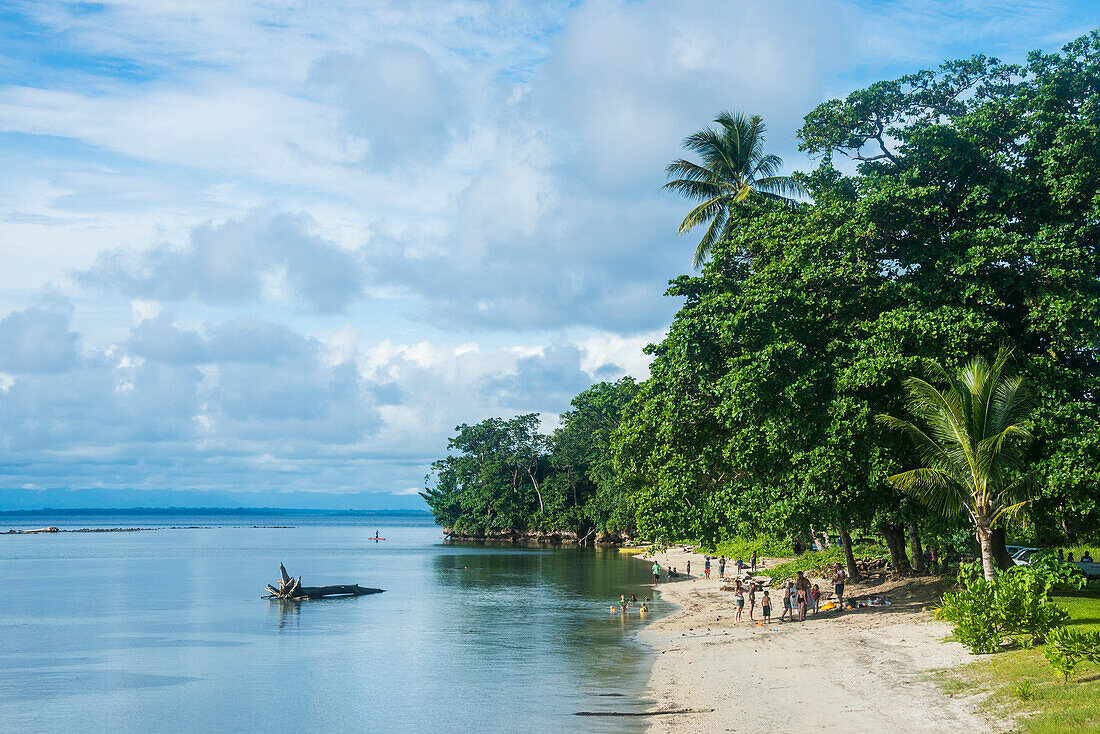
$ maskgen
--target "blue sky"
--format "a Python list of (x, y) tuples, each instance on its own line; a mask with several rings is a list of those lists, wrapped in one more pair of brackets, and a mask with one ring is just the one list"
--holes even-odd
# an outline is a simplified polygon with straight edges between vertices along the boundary
[(1036, 47), (1051, 51), (1100, 24), (1100, 4), (1088, 2), (558, 2), (159, 2), (66, 3), (39, 0), (0, 7), (0, 508), (174, 504), (357, 508), (422, 506), (416, 492), (456, 423), (537, 410), (551, 427), (571, 396), (597, 379), (647, 375), (642, 346), (660, 338), (677, 304), (661, 296), (667, 280), (688, 268), (693, 242), (674, 235), (685, 204), (658, 189), (681, 139), (727, 107), (765, 115), (772, 147), (792, 169), (810, 166), (796, 151), (795, 129), (813, 105), (869, 83), (979, 52), (1017, 61)]

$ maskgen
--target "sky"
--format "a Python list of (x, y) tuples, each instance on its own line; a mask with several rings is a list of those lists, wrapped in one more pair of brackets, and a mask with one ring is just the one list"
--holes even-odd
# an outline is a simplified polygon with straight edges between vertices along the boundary
[(147, 506), (254, 506), (356, 509), (420, 508), (425, 476), (458, 424), (537, 411), (550, 431), (575, 394), (599, 380), (647, 376), (646, 344), (660, 340), (679, 304), (663, 294), (669, 279), (689, 270), (695, 240), (675, 235), (687, 204), (659, 187), (682, 139), (726, 108), (764, 115), (770, 149), (785, 159), (787, 173), (815, 165), (798, 152), (795, 132), (814, 105), (875, 82), (979, 52), (1018, 62), (1032, 49), (1052, 50), (1100, 25), (1100, 3), (1043, 1), (759, 2), (420, 0), (406, 2), (141, 0), (96, 3), (6, 0), (0, 11), (0, 508)]

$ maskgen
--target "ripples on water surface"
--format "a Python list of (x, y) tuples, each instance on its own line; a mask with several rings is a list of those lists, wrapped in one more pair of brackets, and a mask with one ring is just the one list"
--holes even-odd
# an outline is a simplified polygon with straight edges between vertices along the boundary
[[(648, 672), (649, 656), (632, 638), (641, 621), (635, 611), (625, 621), (607, 609), (619, 594), (647, 595), (648, 566), (616, 552), (442, 544), (440, 530), (420, 516), (283, 515), (0, 518), (2, 527), (160, 526), (151, 532), (0, 536), (0, 570), (6, 590), (0, 612), (0, 729), (6, 731), (240, 731), (313, 726), (348, 732), (380, 727), (388, 731), (564, 731), (629, 732), (643, 728), (638, 719), (574, 717), (576, 710), (641, 710), (645, 704), (636, 700)], [(355, 583), (388, 589), (381, 595), (290, 604), (259, 599), (265, 583), (276, 581), (280, 560), (306, 584)], [(198, 529), (167, 529), (165, 525), (205, 525)], [(255, 528), (251, 525), (295, 525), (291, 528)], [(387, 541), (369, 541), (377, 529)]]

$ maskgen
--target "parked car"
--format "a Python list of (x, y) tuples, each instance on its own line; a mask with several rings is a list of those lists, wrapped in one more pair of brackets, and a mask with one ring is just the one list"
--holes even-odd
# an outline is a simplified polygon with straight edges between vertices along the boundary
[[(1012, 555), (1012, 559), (1015, 565), (1030, 565), (1030, 560), (1035, 554), (1039, 553), (1042, 549), (1022, 547), (1017, 547), (1017, 551)], [(1010, 548), (1006, 546), (1006, 551)]]
[(1078, 561), (1073, 564), (1082, 570), (1086, 575), (1090, 579), (1100, 578), (1100, 563), (1093, 560), (1090, 556), (1086, 556), (1087, 560)]

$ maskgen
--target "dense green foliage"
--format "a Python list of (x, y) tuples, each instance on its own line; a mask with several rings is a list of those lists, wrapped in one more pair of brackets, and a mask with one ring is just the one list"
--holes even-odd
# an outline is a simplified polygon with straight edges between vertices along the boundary
[(741, 537), (728, 539), (714, 544), (701, 544), (698, 551), (716, 556), (723, 556), (734, 561), (739, 558), (748, 563), (755, 552), (758, 558), (788, 558), (794, 555), (793, 541), (789, 538), (781, 538), (765, 536)]
[(618, 427), (623, 408), (632, 398), (636, 388), (632, 379), (625, 378), (615, 383), (599, 383), (572, 399), (572, 410), (562, 414), (559, 427), (549, 436), (540, 435), (538, 414), (523, 415), (509, 420), (490, 418), (472, 426), (461, 425), (448, 445), (452, 455), (434, 463), (427, 490), (423, 494), (438, 524), (462, 534), (482, 535), (514, 531), (571, 531), (584, 538), (599, 532), (630, 532), (633, 528), (631, 508), (613, 470), (610, 451), (611, 436)]
[[(1035, 438), (1021, 458), (1037, 479), (1022, 516), (1030, 544), (1072, 544), (1093, 540), (1100, 525), (1100, 251), (1100, 34), (1092, 33), (1055, 54), (1032, 53), (1021, 66), (979, 56), (871, 86), (813, 109), (800, 132), (803, 150), (822, 157), (817, 170), (796, 176), (809, 200), (793, 205), (750, 191), (727, 207), (702, 272), (673, 279), (667, 295), (684, 300), (663, 341), (646, 349), (652, 357), (650, 377), (638, 385), (593, 387), (614, 393), (605, 424), (595, 395), (583, 394), (552, 437), (538, 437), (531, 425), (494, 420), (460, 428), (425, 495), (439, 523), (467, 530), (553, 528), (590, 532), (626, 528), (651, 541), (696, 538), (712, 545), (733, 537), (805, 537), (809, 533), (875, 530), (886, 539), (895, 568), (919, 561), (918, 545), (906, 548), (905, 534), (931, 544), (952, 544), (974, 531), (967, 518), (939, 518), (887, 479), (918, 464), (918, 456), (905, 438), (874, 423), (877, 414), (903, 415), (905, 382), (931, 360), (951, 370), (1006, 343), (1015, 350), (1010, 369), (1029, 386), (1031, 411), (1022, 426)], [(844, 174), (832, 165), (833, 155), (854, 158), (857, 170)]]
[(988, 579), (980, 572), (980, 566), (967, 564), (960, 569), (957, 589), (944, 595), (936, 615), (954, 625), (954, 636), (974, 653), (988, 653), (996, 651), (1005, 639), (1011, 637), (1028, 646), (1041, 642), (1048, 633), (1068, 620), (1068, 613), (1050, 599), (1049, 593), (1053, 584), (1040, 573), (1007, 572)]
[[(801, 132), (806, 150), (827, 155), (820, 168), (803, 179), (813, 201), (793, 208), (758, 199), (736, 210), (740, 222), (729, 240), (717, 242), (701, 275), (675, 279), (669, 293), (686, 299), (663, 342), (651, 349), (654, 364), (616, 439), (618, 466), (637, 501), (639, 529), (654, 536), (715, 538), (740, 534), (795, 532), (817, 526), (894, 528), (924, 521), (925, 513), (888, 484), (887, 477), (916, 463), (912, 448), (872, 423), (875, 413), (900, 414), (904, 379), (920, 372), (925, 359), (955, 366), (1004, 342), (1016, 348), (1015, 370), (1032, 387), (1034, 443), (1027, 458), (1041, 478), (1031, 515), (1038, 540), (1095, 531), (1100, 464), (1096, 352), (1100, 327), (1100, 229), (1100, 38), (1094, 34), (1070, 45), (1062, 55), (1033, 55), (1026, 67), (1012, 67), (979, 57), (862, 90), (811, 111)], [(828, 154), (848, 154), (861, 160), (857, 174), (844, 176), (831, 166)]]

